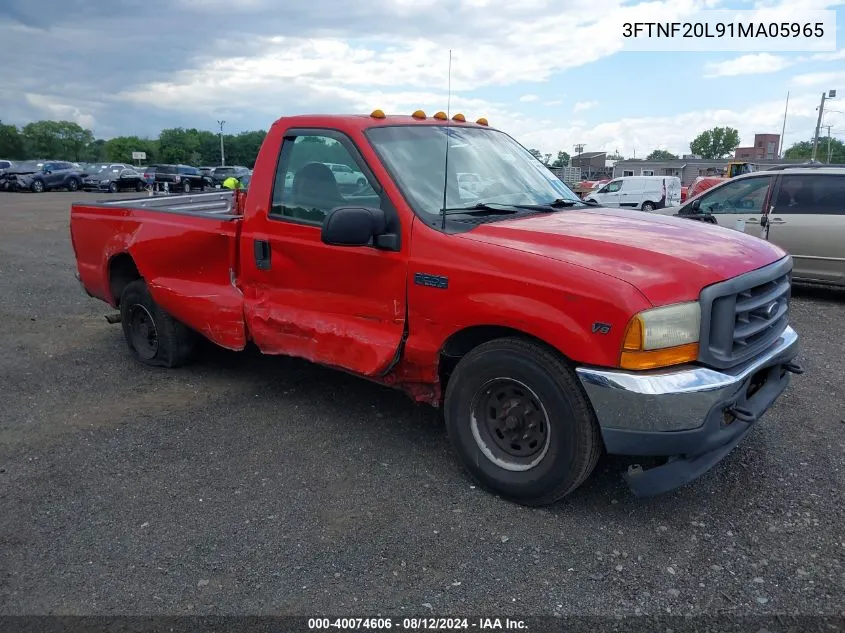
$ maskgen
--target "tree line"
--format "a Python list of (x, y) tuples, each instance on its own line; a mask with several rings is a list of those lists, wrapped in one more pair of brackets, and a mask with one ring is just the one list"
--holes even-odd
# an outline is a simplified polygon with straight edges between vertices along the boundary
[[(34, 159), (48, 159), (78, 162), (132, 162), (132, 152), (146, 152), (146, 164), (159, 163), (179, 163), (195, 165), (218, 165), (220, 161), (220, 136), (214, 132), (192, 128), (171, 128), (162, 130), (157, 138), (153, 139), (134, 136), (119, 136), (107, 140), (95, 138), (91, 130), (84, 129), (75, 122), (43, 120), (29, 123), (21, 127), (0, 122), (0, 158), (13, 160)], [(226, 163), (252, 167), (267, 131), (259, 130), (223, 135)]]
[[(106, 140), (96, 138), (92, 132), (71, 121), (42, 120), (29, 123), (21, 127), (0, 122), (0, 158), (13, 160), (32, 159), (49, 159), (79, 162), (132, 162), (132, 152), (146, 152), (146, 163), (181, 163), (195, 165), (217, 165), (220, 161), (220, 136), (211, 131), (188, 128), (170, 128), (162, 130), (156, 139), (133, 136), (121, 136)], [(715, 127), (700, 134), (690, 143), (691, 153), (710, 159), (724, 158), (732, 155), (740, 143), (739, 131), (730, 127)], [(252, 168), (267, 131), (258, 130), (223, 135), (226, 163)], [(568, 152), (544, 153), (532, 148), (529, 152), (552, 169), (568, 166), (571, 156)], [(783, 153), (786, 159), (811, 159), (813, 144), (812, 140), (795, 143)], [(830, 163), (845, 164), (845, 143), (838, 139), (830, 138)], [(665, 150), (656, 149), (646, 156), (646, 160), (672, 160), (680, 157)], [(828, 154), (828, 138), (819, 139), (816, 159), (826, 163)], [(345, 162), (342, 158), (343, 152), (335, 152), (327, 147), (317, 153), (325, 153), (330, 162)]]

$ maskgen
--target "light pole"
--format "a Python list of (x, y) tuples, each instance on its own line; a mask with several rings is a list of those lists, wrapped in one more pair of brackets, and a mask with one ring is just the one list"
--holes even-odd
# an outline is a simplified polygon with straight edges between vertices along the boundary
[(578, 164), (579, 170), (583, 170), (583, 166), (581, 162), (581, 155), (585, 146), (584, 144), (576, 144), (575, 146), (574, 144), (574, 149), (578, 157)]
[(836, 97), (836, 90), (829, 90), (828, 93), (822, 93), (821, 102), (817, 109), (819, 110), (819, 114), (815, 131), (812, 155), (812, 161), (816, 160), (817, 149), (820, 129), (822, 125), (822, 119), (824, 112), (824, 107), (826, 99), (832, 99)]
[(217, 122), (219, 126), (220, 149), (221, 161), (221, 166), (225, 166), (224, 142), (223, 137), (223, 127), (225, 123), (225, 120), (218, 120)]

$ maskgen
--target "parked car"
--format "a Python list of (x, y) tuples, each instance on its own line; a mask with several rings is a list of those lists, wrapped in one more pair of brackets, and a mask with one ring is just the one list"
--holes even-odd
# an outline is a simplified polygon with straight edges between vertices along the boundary
[(6, 191), (8, 188), (8, 182), (5, 176), (5, 172), (10, 168), (14, 166), (14, 162), (9, 160), (0, 160), (0, 191)]
[(344, 164), (330, 163), (323, 163), (330, 168), (338, 185), (345, 188), (360, 186), (366, 184), (366, 179), (361, 171), (352, 168), (348, 165)]
[(213, 180), (214, 185), (222, 185), (226, 178), (234, 176), (239, 179), (243, 176), (251, 174), (251, 170), (246, 167), (240, 166), (219, 166), (214, 168), (208, 176)]
[(180, 191), (187, 193), (196, 189), (203, 190), (208, 187), (214, 187), (213, 182), (211, 178), (203, 176), (200, 172), (198, 168), (186, 165), (178, 164), (158, 164), (151, 167), (154, 180), (154, 186), (161, 189), (166, 183), (170, 191)]
[(82, 171), (71, 163), (64, 161), (24, 161), (10, 168), (6, 172), (9, 189), (18, 191), (27, 190), (38, 193), (50, 190), (65, 189), (72, 191), (79, 189), (82, 179)]
[(697, 219), (711, 219), (720, 226), (744, 232), (771, 242), (790, 253), (795, 263), (792, 274), (795, 281), (845, 287), (845, 167), (831, 167), (809, 168), (796, 166), (787, 169), (755, 172), (725, 180), (691, 199), (677, 211), (679, 216)]
[(614, 179), (585, 196), (586, 201), (593, 202), (605, 207), (619, 207), (637, 209), (648, 212), (663, 208), (680, 206), (681, 196), (681, 178), (668, 176), (625, 176)]
[(107, 191), (113, 193), (124, 190), (134, 190), (139, 192), (144, 190), (147, 184), (143, 174), (131, 167), (122, 164), (108, 166), (85, 178), (83, 182), (83, 187), (87, 190)]
[(127, 164), (121, 163), (100, 163), (96, 164), (89, 164), (85, 170), (85, 175), (82, 180), (81, 188), (85, 190), (98, 190), (100, 180), (113, 170), (121, 170), (131, 168)]
[[(403, 390), (415, 400), (443, 408), (448, 434), (467, 471), (485, 488), (527, 506), (548, 504), (572, 492), (591, 474), (601, 453), (670, 457), (657, 468), (630, 470), (626, 480), (638, 496), (656, 495), (692, 481), (715, 465), (743, 439), (802, 369), (794, 362), (799, 341), (787, 318), (792, 260), (780, 247), (751, 236), (689, 220), (586, 204), (507, 134), (479, 123), (395, 117), (377, 111), (371, 116), (299, 116), (277, 119), (263, 141), (250, 190), (71, 205), (70, 228), (79, 279), (86, 292), (118, 309), (127, 346), (141, 364), (172, 367), (191, 362), (200, 336), (233, 351), (253, 344), (264, 353), (300, 357)], [(364, 194), (343, 193), (330, 167), (309, 160), (304, 138), (318, 140), (365, 175)], [(473, 172), (496, 183), (481, 201), (461, 196), (457, 172)], [(296, 164), (292, 188), (277, 186)]]

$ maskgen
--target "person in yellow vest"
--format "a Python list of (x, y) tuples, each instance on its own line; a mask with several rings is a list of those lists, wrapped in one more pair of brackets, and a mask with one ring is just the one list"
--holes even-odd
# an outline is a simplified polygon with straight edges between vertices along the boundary
[(232, 189), (233, 190), (241, 188), (241, 184), (239, 180), (234, 176), (230, 176), (223, 181), (222, 186), (224, 188)]

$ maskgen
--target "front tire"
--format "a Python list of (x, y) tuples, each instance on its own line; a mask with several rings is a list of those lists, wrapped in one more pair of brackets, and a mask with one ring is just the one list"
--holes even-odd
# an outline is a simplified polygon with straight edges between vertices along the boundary
[(594, 469), (603, 447), (595, 415), (574, 373), (559, 357), (540, 345), (517, 338), (505, 338), (488, 342), (474, 349), (461, 359), (451, 377), (446, 390), (444, 413), (448, 433), (459, 458), (474, 480), (484, 488), (514, 502), (530, 506), (548, 505), (566, 496), (582, 484)]
[(70, 192), (74, 192), (78, 190), (79, 188), (79, 182), (76, 178), (72, 178), (68, 180), (67, 184), (67, 188)]
[(108, 191), (113, 194), (118, 192), (118, 187), (117, 183), (113, 182), (109, 184)]
[(189, 182), (184, 182), (182, 189), (183, 189), (183, 193), (187, 194), (191, 192), (191, 186)]
[(32, 183), (30, 187), (33, 193), (43, 193), (45, 189), (44, 182), (41, 180), (36, 179)]
[(197, 347), (198, 335), (163, 311), (153, 299), (144, 281), (137, 280), (128, 284), (120, 296), (120, 308), (123, 332), (130, 350), (137, 360), (147, 365), (172, 368), (187, 364), (193, 359)]

